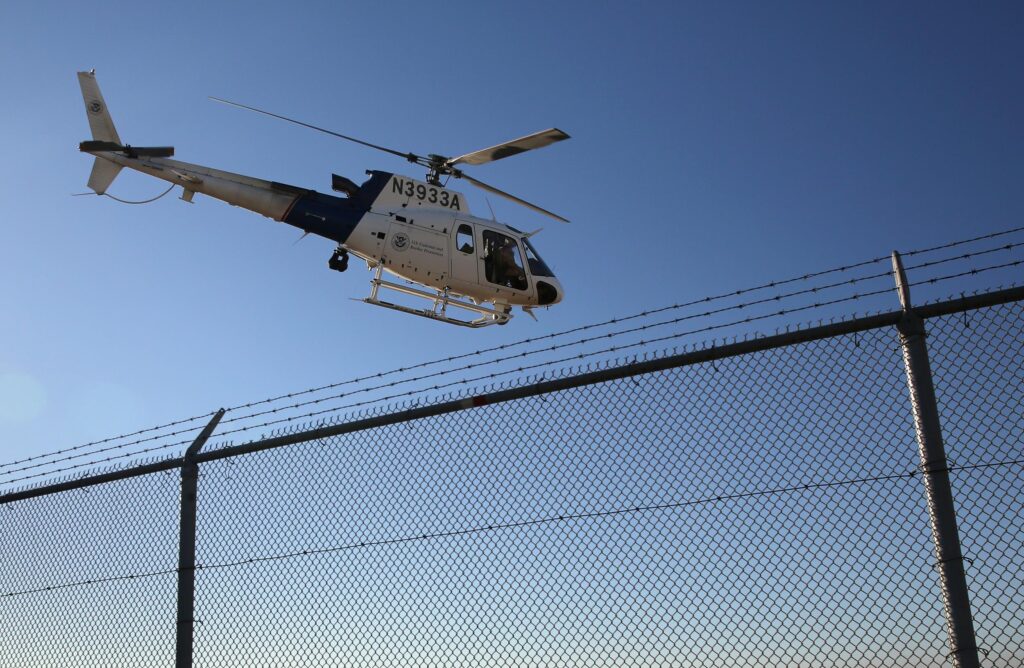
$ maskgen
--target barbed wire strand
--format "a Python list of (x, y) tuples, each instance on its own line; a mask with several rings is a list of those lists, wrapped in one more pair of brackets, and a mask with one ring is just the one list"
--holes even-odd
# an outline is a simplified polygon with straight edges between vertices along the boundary
[[(3, 468), (54, 456), (87, 448), (134, 436), (193, 422), (202, 419), (209, 419), (215, 412), (211, 412), (173, 421), (168, 423), (98, 440), (71, 447), (58, 450), (0, 464), (0, 468)], [(161, 438), (167, 435), (161, 435), (152, 438)]]
[[(936, 246), (908, 251), (899, 253), (903, 257), (910, 257), (918, 255), (960, 246), (979, 241), (1005, 236), (1019, 232), (1024, 231), (1024, 225), (1016, 228), (990, 233), (967, 239), (959, 240)], [(891, 257), (886, 255), (885, 260)]]

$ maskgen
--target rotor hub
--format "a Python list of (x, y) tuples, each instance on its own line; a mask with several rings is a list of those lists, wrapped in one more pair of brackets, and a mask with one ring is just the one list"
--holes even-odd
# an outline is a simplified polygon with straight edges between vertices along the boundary
[(427, 166), (429, 171), (426, 177), (427, 182), (433, 185), (440, 186), (440, 176), (443, 174), (450, 174), (453, 170), (448, 164), (449, 158), (438, 154), (428, 154), (427, 159)]

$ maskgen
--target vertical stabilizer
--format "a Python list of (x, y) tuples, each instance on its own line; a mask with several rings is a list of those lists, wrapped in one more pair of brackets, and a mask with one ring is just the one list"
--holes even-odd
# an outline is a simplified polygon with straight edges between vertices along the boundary
[(91, 189), (97, 194), (103, 195), (121, 170), (122, 166), (113, 162), (100, 158), (96, 158), (87, 185)]
[(112, 142), (122, 144), (95, 78), (95, 70), (87, 72), (79, 72), (78, 77), (84, 100), (87, 116), (92, 134), (93, 140)]

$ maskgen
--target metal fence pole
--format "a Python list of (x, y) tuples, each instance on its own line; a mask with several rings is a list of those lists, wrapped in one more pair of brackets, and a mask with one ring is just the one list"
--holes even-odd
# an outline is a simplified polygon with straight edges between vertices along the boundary
[(226, 411), (220, 408), (186, 451), (181, 468), (181, 493), (178, 571), (177, 615), (176, 634), (176, 668), (191, 668), (193, 656), (194, 614), (194, 592), (198, 479), (198, 465), (195, 461), (195, 457), (211, 435)]
[(927, 347), (924, 321), (912, 310), (908, 283), (899, 254), (894, 251), (892, 255), (893, 269), (903, 313), (898, 325), (919, 446), (920, 468), (923, 476), (947, 624), (952, 659), (956, 668), (975, 668), (979, 666), (978, 651), (949, 476)]

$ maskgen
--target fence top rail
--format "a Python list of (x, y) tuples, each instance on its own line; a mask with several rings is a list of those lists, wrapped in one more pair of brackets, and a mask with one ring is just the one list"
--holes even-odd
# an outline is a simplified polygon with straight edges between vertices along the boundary
[[(742, 341), (600, 370), (509, 389), (317, 428), (199, 453), (194, 458), (195, 463), (218, 460), (309, 441), (376, 428), (534, 396), (748, 354), (803, 343), (895, 325), (904, 317), (904, 312), (897, 310), (769, 336), (757, 337)], [(0, 505), (12, 502), (149, 474), (181, 468), (184, 457), (173, 457), (128, 468), (91, 475), (0, 495)], [(916, 307), (911, 312), (924, 319), (937, 317), (1024, 300), (1024, 287), (1015, 287)]]

